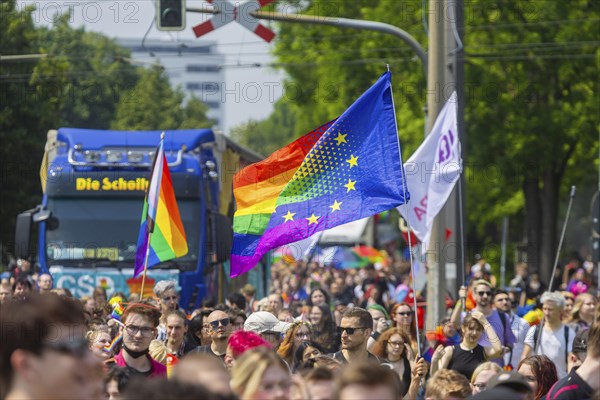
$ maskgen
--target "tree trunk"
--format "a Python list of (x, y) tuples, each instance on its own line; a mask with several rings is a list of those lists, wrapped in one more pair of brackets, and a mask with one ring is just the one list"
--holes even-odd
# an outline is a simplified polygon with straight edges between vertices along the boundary
[(541, 225), (541, 211), (539, 181), (537, 177), (527, 177), (523, 183), (523, 190), (525, 197), (525, 226), (527, 250), (527, 262), (530, 272), (539, 272), (540, 249), (541, 237), (540, 239)]
[(540, 276), (542, 281), (549, 285), (556, 254), (557, 246), (556, 238), (557, 234), (558, 200), (559, 190), (559, 176), (554, 172), (552, 168), (547, 168), (543, 173), (543, 181), (541, 209), (541, 235), (540, 258)]

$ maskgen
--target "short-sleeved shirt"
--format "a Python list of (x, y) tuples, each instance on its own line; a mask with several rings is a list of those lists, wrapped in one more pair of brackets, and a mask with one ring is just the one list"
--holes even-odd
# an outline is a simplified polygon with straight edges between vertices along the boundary
[[(556, 331), (550, 332), (544, 329), (541, 333), (541, 338), (536, 353), (534, 354), (547, 356), (555, 365), (557, 370), (558, 378), (561, 379), (567, 376), (567, 362), (565, 354), (567, 354), (572, 351), (572, 345), (575, 334), (573, 330), (567, 327), (568, 331), (568, 343), (565, 343), (565, 325), (561, 325)], [(535, 350), (535, 335), (536, 327), (534, 326), (529, 329), (524, 343)], [(538, 329), (542, 329), (541, 325)], [(540, 335), (538, 332), (538, 338)]]
[(567, 376), (557, 381), (550, 389), (546, 396), (546, 400), (572, 400), (587, 399), (592, 397), (594, 391), (576, 372), (574, 369)]
[(512, 365), (515, 369), (519, 363), (522, 354), (527, 333), (530, 328), (530, 324), (522, 318), (514, 314), (507, 314), (510, 318), (511, 329), (516, 340), (512, 347), (512, 351), (506, 353), (504, 357), (505, 365)]
[[(515, 337), (512, 331), (509, 316), (505, 313), (502, 317), (495, 308), (490, 315), (485, 317), (493, 328), (501, 342), (502, 346), (512, 347), (515, 342)], [(491, 344), (485, 330), (478, 342), (478, 344), (484, 347), (491, 347)], [(489, 359), (501, 366), (504, 366), (504, 360), (501, 358)], [(503, 323), (501, 317), (505, 319)]]

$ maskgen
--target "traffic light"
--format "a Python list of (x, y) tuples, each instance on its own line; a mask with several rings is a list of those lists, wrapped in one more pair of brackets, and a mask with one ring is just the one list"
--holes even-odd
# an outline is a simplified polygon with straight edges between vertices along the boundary
[(157, 0), (157, 24), (158, 30), (167, 31), (180, 31), (184, 29), (186, 24), (185, 11), (185, 0)]

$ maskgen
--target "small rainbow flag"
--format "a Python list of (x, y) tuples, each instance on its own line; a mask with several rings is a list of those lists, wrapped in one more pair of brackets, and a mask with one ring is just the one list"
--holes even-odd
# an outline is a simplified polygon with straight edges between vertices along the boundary
[(134, 278), (144, 271), (144, 264), (148, 250), (148, 268), (161, 262), (186, 255), (188, 251), (186, 236), (179, 212), (173, 188), (168, 165), (163, 147), (164, 135), (163, 134), (155, 157), (151, 173), (151, 179), (146, 193), (137, 245), (136, 257), (134, 271)]
[(110, 345), (106, 346), (104, 346), (103, 350), (107, 353), (108, 353), (112, 352), (115, 347), (122, 339), (122, 334), (118, 334), (112, 341)]
[(113, 307), (112, 314), (111, 312), (111, 317), (116, 320), (121, 321), (121, 317), (124, 311), (124, 307), (119, 303), (116, 303)]

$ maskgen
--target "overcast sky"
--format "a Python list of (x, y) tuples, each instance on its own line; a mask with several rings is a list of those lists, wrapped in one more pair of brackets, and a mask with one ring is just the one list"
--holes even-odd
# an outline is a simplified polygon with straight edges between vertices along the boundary
[[(27, 4), (35, 4), (39, 10), (34, 14), (35, 21), (40, 24), (50, 24), (56, 14), (64, 14), (72, 9), (72, 23), (74, 27), (84, 26), (86, 30), (101, 32), (111, 37), (126, 38), (140, 38), (140, 43), (146, 33), (148, 39), (159, 39), (167, 41), (194, 40), (200, 45), (207, 42), (217, 42), (217, 51), (226, 55), (225, 82), (228, 88), (239, 88), (239, 96), (228, 95), (225, 108), (226, 116), (223, 126), (226, 133), (234, 126), (252, 119), (263, 119), (271, 113), (274, 101), (282, 95), (281, 82), (283, 74), (268, 67), (252, 68), (234, 67), (238, 65), (268, 64), (274, 60), (270, 53), (274, 45), (267, 43), (250, 31), (233, 22), (197, 39), (192, 31), (192, 27), (212, 17), (208, 14), (187, 12), (187, 25), (185, 31), (169, 33), (159, 31), (152, 24), (155, 17), (155, 0), (103, 0), (97, 1), (76, 0), (42, 1), (17, 0), (17, 7), (23, 7)], [(194, 0), (187, 0), (187, 8), (200, 8), (206, 1)], [(265, 21), (264, 25), (269, 26), (269, 22)]]

